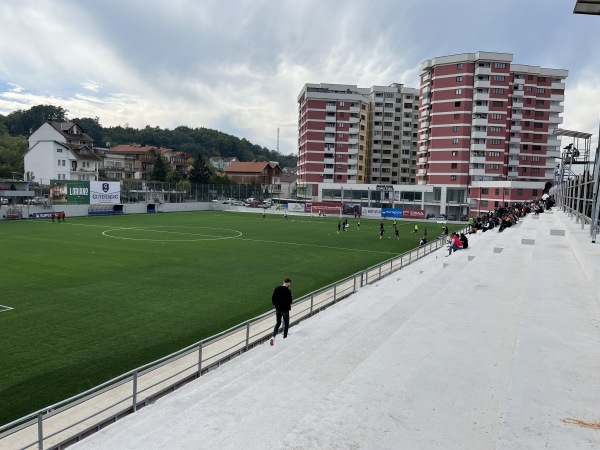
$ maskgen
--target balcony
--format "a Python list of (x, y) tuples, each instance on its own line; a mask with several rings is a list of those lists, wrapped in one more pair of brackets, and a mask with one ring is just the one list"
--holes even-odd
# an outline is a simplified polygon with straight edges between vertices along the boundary
[(560, 157), (560, 150), (557, 148), (548, 148), (546, 152), (546, 156), (549, 158), (556, 158)]
[(422, 111), (421, 116), (423, 118), (428, 118), (430, 115), (430, 110), (428, 109), (426, 109)]
[(521, 137), (519, 136), (511, 136), (510, 139), (510, 143), (513, 144), (520, 144), (521, 142)]
[(518, 121), (522, 120), (523, 117), (521, 113), (519, 113), (513, 112), (512, 117), (511, 115), (512, 120), (516, 120), (514, 121), (520, 120)]
[(432, 75), (430, 71), (428, 72), (426, 72), (423, 76), (423, 81), (426, 82), (431, 81), (432, 79)]
[(489, 101), (490, 97), (489, 98), (489, 93), (482, 93), (476, 92), (473, 97), (474, 101)]
[(489, 109), (488, 105), (477, 105), (473, 107), (473, 113), (478, 114), (485, 114), (489, 113)]
[(552, 82), (551, 87), (551, 89), (555, 89), (564, 90), (565, 88), (565, 83), (563, 82)]
[(520, 132), (522, 131), (522, 127), (519, 123), (519, 125), (514, 125), (510, 127), (510, 130), (513, 132)]
[(560, 146), (560, 139), (555, 137), (549, 134), (547, 142), (547, 146), (556, 147)]
[(469, 171), (471, 176), (484, 176), (486, 175), (485, 168), (470, 168), (470, 170)]
[(335, 133), (336, 131), (336, 127), (334, 126), (327, 126), (326, 124), (325, 129), (326, 132)]
[(422, 103), (423, 105), (427, 105), (430, 104), (431, 100), (432, 99), (428, 96), (422, 96), (421, 99), (422, 99)]
[(559, 101), (561, 102), (565, 100), (565, 98), (564, 94), (551, 94), (551, 98), (550, 96), (551, 101)]
[(524, 85), (525, 81), (525, 78), (515, 78), (514, 80), (514, 84)]
[(563, 118), (559, 116), (552, 116), (549, 118), (549, 122), (552, 124), (559, 124), (563, 123)]
[(509, 146), (509, 155), (518, 155), (520, 154), (520, 150), (519, 146)]
[(476, 118), (472, 120), (472, 125), (475, 126), (487, 126), (488, 124), (488, 123), (487, 119), (484, 119)]
[(487, 75), (487, 76), (491, 75), (492, 71), (491, 72), (491, 67), (481, 67), (479, 66), (475, 68), (475, 75), (476, 77), (482, 75)]
[(485, 164), (486, 160), (484, 156), (471, 156), (470, 161), (470, 163), (475, 164)]
[(510, 178), (514, 178), (518, 177), (518, 171), (510, 171), (510, 169), (507, 175)]
[(335, 143), (335, 136), (331, 137), (327, 137), (327, 135), (324, 139), (324, 142), (329, 143)]
[(489, 89), (491, 85), (489, 80), (480, 80), (476, 79), (474, 82), (474, 87), (475, 89), (479, 89), (488, 88)]
[(426, 164), (428, 161), (428, 157), (422, 157), (418, 158), (418, 164)]
[(551, 105), (549, 109), (551, 113), (552, 112), (556, 112), (560, 113), (564, 112), (564, 106), (562, 105)]
[(429, 128), (430, 126), (430, 122), (428, 121), (422, 121), (420, 127), (420, 129)]
[(470, 147), (471, 151), (485, 151), (486, 149), (486, 144), (481, 144), (483, 143), (476, 144), (472, 143)]
[(427, 170), (423, 168), (419, 168), (417, 171), (417, 175), (421, 175), (422, 176), (426, 174), (427, 172)]
[[(524, 96), (524, 92), (521, 90), (514, 90), (512, 96), (513, 94), (513, 98), (522, 98)], [(521, 101), (520, 103), (522, 103)]]
[(333, 158), (324, 158), (323, 163), (326, 164), (333, 164), (331, 165), (335, 164), (335, 159)]
[(336, 104), (330, 105), (331, 104), (327, 104), (326, 107), (326, 111), (336, 111)]
[(487, 137), (487, 132), (485, 131), (472, 131), (471, 134), (471, 138), (475, 139), (479, 138), (480, 139), (486, 139)]
[(347, 169), (347, 175), (357, 175), (357, 170), (355, 169)]
[(421, 145), (419, 148), (419, 152), (427, 152), (429, 148), (428, 145)]

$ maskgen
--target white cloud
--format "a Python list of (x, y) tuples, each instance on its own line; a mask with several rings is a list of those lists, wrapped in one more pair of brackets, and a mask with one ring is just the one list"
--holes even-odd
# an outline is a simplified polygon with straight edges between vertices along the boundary
[[(280, 127), (280, 149), (284, 154), (297, 151), (297, 96), (305, 83), (345, 83), (366, 87), (397, 82), (417, 88), (419, 66), (423, 60), (446, 54), (483, 50), (515, 53), (515, 62), (571, 70), (567, 85), (564, 126), (590, 128), (600, 99), (593, 75), (588, 81), (581, 75), (584, 63), (598, 59), (600, 52), (594, 45), (582, 45), (596, 35), (597, 22), (574, 17), (564, 4), (549, 5), (543, 0), (507, 0), (502, 10), (475, 0), (458, 0), (450, 5), (444, 0), (426, 2), (380, 0), (369, 6), (357, 0), (301, 1), (239, 0), (232, 4), (216, 0), (172, 0), (167, 3), (156, 0), (81, 2), (73, 0), (25, 0), (0, 2), (0, 114), (49, 102), (69, 110), (70, 117), (98, 117), (104, 126), (120, 125), (174, 127), (181, 125), (213, 128), (249, 139), (253, 143), (274, 149)], [(476, 27), (456, 29), (456, 22), (464, 19), (467, 10), (476, 13)], [(529, 34), (548, 36), (548, 40), (529, 40), (514, 31), (527, 28)], [(561, 18), (570, 33), (546, 25)], [(544, 20), (531, 21), (532, 10), (544, 13)]]

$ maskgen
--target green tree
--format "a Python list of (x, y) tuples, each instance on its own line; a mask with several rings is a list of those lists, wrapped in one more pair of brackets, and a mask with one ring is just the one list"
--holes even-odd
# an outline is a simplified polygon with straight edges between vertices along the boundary
[(194, 161), (188, 179), (191, 183), (200, 184), (208, 184), (211, 178), (212, 173), (201, 156), (198, 156)]
[(182, 180), (182, 176), (181, 175), (178, 171), (174, 170), (173, 169), (167, 176), (166, 181), (172, 183), (177, 183), (181, 181)]
[(27, 136), (41, 126), (46, 120), (66, 121), (68, 110), (61, 107), (50, 105), (38, 105), (26, 110), (19, 110), (9, 114), (4, 121), (11, 135), (23, 135)]
[(168, 173), (167, 168), (168, 163), (162, 155), (158, 155), (154, 164), (153, 170), (151, 176), (151, 181), (157, 181), (166, 182)]

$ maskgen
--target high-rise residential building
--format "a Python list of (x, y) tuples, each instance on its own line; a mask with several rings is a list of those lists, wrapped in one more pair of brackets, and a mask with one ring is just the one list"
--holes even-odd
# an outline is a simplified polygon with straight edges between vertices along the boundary
[(460, 198), (466, 195), (470, 202), (471, 215), (475, 215), (505, 203), (528, 200), (542, 194), (547, 183), (553, 179), (560, 142), (552, 133), (562, 121), (565, 81), (569, 71), (516, 64), (512, 64), (513, 55), (505, 53), (480, 52), (438, 57), (423, 62), (420, 71), (420, 111), (417, 184), (456, 186), (455, 195)]
[(400, 83), (387, 86), (373, 86), (369, 88), (360, 88), (355, 85), (325, 84), (306, 84), (298, 96), (299, 113), (298, 128), (299, 169), (298, 188), (299, 196), (311, 197), (317, 195), (319, 183), (366, 184), (370, 183), (393, 184), (414, 184), (416, 180), (416, 151), (418, 124), (418, 89), (404, 88)]

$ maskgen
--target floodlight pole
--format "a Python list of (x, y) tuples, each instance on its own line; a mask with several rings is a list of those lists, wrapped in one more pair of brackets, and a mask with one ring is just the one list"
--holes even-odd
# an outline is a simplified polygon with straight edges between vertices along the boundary
[(596, 238), (598, 227), (598, 212), (600, 209), (600, 197), (599, 193), (600, 185), (600, 120), (599, 122), (599, 140), (597, 146), (595, 157), (594, 174), (594, 184), (593, 205), (591, 217), (590, 232), (591, 238), (592, 238), (591, 242), (594, 243), (596, 242)]

